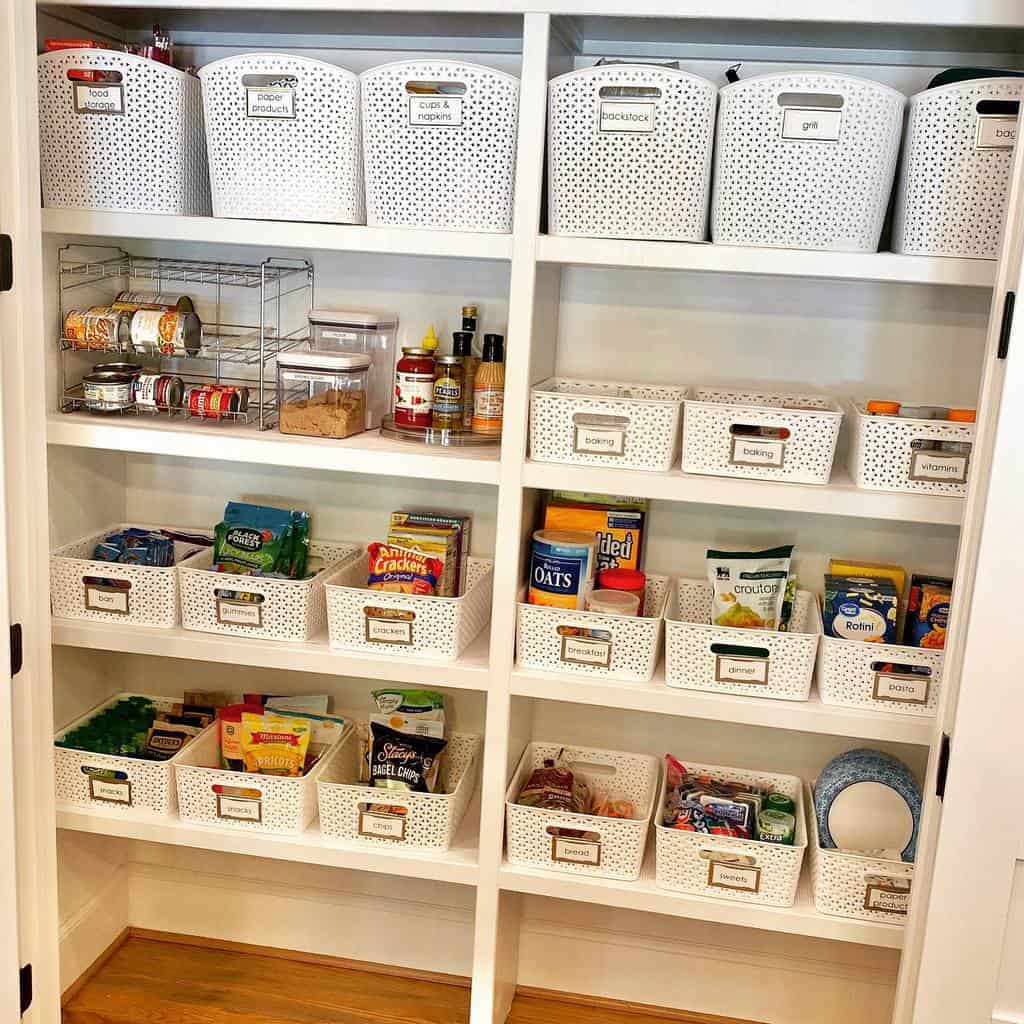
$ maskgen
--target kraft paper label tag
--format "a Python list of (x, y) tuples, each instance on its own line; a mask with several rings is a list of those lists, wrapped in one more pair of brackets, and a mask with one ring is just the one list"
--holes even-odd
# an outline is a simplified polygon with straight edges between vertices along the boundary
[(787, 108), (783, 110), (782, 139), (805, 141), (838, 141), (843, 111), (834, 109), (794, 108)]
[(90, 799), (94, 801), (132, 806), (132, 789), (131, 782), (126, 780), (113, 780), (94, 777), (88, 779)]
[(711, 859), (709, 862), (707, 884), (711, 887), (743, 892), (758, 893), (760, 888), (761, 868), (754, 866), (744, 866)]
[(612, 646), (611, 641), (585, 637), (563, 636), (561, 640), (560, 662), (568, 664), (574, 664), (610, 668)]
[(739, 437), (732, 437), (729, 462), (733, 465), (783, 467), (785, 453), (785, 442), (780, 440)]
[(875, 674), (873, 693), (874, 699), (888, 702), (921, 705), (927, 704), (930, 690), (931, 676), (911, 675), (879, 672)]
[(715, 681), (726, 683), (740, 683), (762, 685), (768, 685), (769, 658), (716, 655), (715, 670)]
[(371, 810), (360, 810), (359, 814), (358, 829), (358, 835), (387, 839), (397, 841), (404, 841), (406, 837), (406, 816)]
[(1011, 149), (1015, 145), (1018, 123), (1018, 117), (1013, 117), (990, 115), (982, 115), (977, 118), (975, 149)]
[(246, 114), (247, 118), (268, 119), (295, 119), (295, 88), (286, 87), (246, 87)]
[(885, 879), (880, 879), (876, 881), (869, 881), (865, 890), (864, 909), (881, 911), (905, 916), (909, 910), (911, 888), (909, 880)]
[(367, 642), (372, 643), (405, 646), (411, 646), (413, 642), (413, 624), (411, 620), (378, 617), (365, 615), (365, 638)]
[(129, 591), (97, 584), (85, 584), (85, 604), (86, 610), (102, 611), (120, 615), (128, 615), (130, 611)]
[(601, 866), (601, 842), (594, 840), (569, 838), (556, 835), (552, 837), (551, 854), (551, 861), (559, 863), (579, 864), (593, 866)]
[(967, 483), (969, 456), (943, 453), (924, 450), (914, 450), (911, 455), (909, 480), (919, 482)]
[(82, 113), (124, 116), (125, 110), (123, 85), (110, 84), (106, 85), (94, 85), (78, 83), (74, 83), (73, 92), (74, 109), (76, 113)]
[(258, 627), (262, 627), (262, 603), (233, 600), (226, 598), (216, 598), (216, 615), (218, 623)]
[(429, 95), (421, 96), (409, 96), (409, 126), (456, 127), (463, 125), (463, 98), (458, 96)]
[(217, 795), (217, 817), (222, 819), (262, 823), (262, 798), (245, 798)]
[(599, 119), (599, 131), (605, 133), (609, 132), (628, 133), (652, 133), (654, 129), (655, 111), (656, 105), (652, 102), (610, 100), (600, 102)]
[(608, 428), (576, 425), (574, 429), (573, 452), (580, 454), (595, 454), (613, 456), (622, 456), (624, 452), (625, 428)]

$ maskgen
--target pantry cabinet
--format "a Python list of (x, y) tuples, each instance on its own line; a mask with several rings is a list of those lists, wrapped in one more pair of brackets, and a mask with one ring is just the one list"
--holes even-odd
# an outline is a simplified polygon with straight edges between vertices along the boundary
[[(748, 244), (764, 168), (724, 176), (750, 188), (720, 211), (738, 245), (665, 239), (700, 236), (719, 178), (707, 162), (711, 91), (738, 62), (740, 78), (820, 72), (822, 93), (860, 76), (888, 103), (919, 92), (945, 67), (1024, 68), (1024, 14), (1013, 0), (838, 2), (823, 13), (799, 1), (672, 2), (432, 0), (203, 1), (166, 8), (149, 0), (8, 0), (0, 10), (0, 230), (13, 239), (13, 288), (0, 294), (0, 438), (2, 442), (0, 628), (12, 627), (11, 685), (0, 702), (0, 1019), (15, 1020), (22, 993), (32, 996), (24, 1020), (56, 1024), (62, 996), (129, 927), (468, 977), (472, 1024), (503, 1024), (518, 985), (778, 1024), (913, 1024), (1020, 1020), (1024, 911), (1017, 728), (1023, 711), (1012, 649), (1020, 559), (1020, 410), (1024, 401), (1024, 326), (1012, 314), (1024, 257), (1024, 149), (1014, 152), (999, 259), (894, 253), (884, 226), (880, 253), (862, 240), (820, 251)], [(447, 343), (465, 303), (480, 305), (483, 327), (506, 336), (504, 427), (500, 445), (435, 450), (370, 431), (340, 440), (287, 435), (251, 422), (89, 413), (67, 401), (61, 319), (75, 293), (98, 303), (123, 274), (214, 289), (218, 323), (268, 333), (267, 283), (297, 272), (309, 307), (398, 312), (397, 346), (414, 346), (432, 323)], [(464, 757), (453, 815), (411, 843), (365, 845), (332, 819), (351, 803), (348, 760), (325, 765), (331, 807), (295, 834), (230, 827), (209, 815), (133, 814), (55, 794), (53, 735), (119, 692), (178, 698), (184, 688), (329, 694), (335, 709), (357, 718), (378, 683), (441, 689)], [(211, 528), (236, 498), (291, 501), (313, 510), (315, 541), (354, 546), (380, 539), (390, 511), (414, 506), (472, 513), (477, 587), (451, 616), (458, 638), (384, 657), (356, 629), (258, 637), (223, 629), (146, 625), (49, 614), (51, 553), (121, 523)], [(700, 895), (684, 849), (635, 826), (601, 873), (553, 868), (520, 807), (506, 839), (506, 802), (533, 751), (571, 743), (645, 775), (635, 801), (658, 806), (663, 754), (775, 781), (799, 803), (831, 757), (862, 746), (897, 755), (917, 778), (924, 801), (906, 923), (878, 916), (825, 914), (815, 905), (811, 859), (781, 854), (787, 876), (761, 900)], [(376, 156), (370, 193), (349, 160), (344, 197), (318, 196), (291, 173), (238, 185), (238, 151), (219, 147), (213, 217), (118, 203), (117, 185), (149, 157), (110, 149), (105, 192), (115, 209), (68, 207), (51, 181), (42, 207), (40, 143), (64, 114), (38, 87), (37, 56), (46, 37), (96, 38), (112, 46), (145, 40), (155, 19), (173, 36), (177, 62), (219, 80), (243, 54), (264, 54), (244, 74), (344, 67), (348, 89), (365, 72), (361, 117), (383, 119), (359, 135), (353, 94), (333, 117), (353, 146), (405, 139), (400, 161)], [(648, 590), (669, 618), (643, 631), (644, 652), (594, 667), (522, 641), (525, 570), (545, 491), (557, 489), (649, 499)], [(940, 688), (923, 712), (824, 702), (806, 651), (820, 631), (816, 602), (831, 555), (890, 563), (957, 578)], [(602, 203), (567, 213), (579, 180), (561, 165), (551, 193), (548, 128), (604, 115), (576, 88), (598, 61), (678, 61), (658, 88), (689, 89), (703, 127), (692, 180), (711, 182), (707, 208), (682, 210), (668, 229), (651, 204), (600, 172)], [(785, 638), (806, 657), (772, 697), (694, 685), (679, 581), (704, 579), (707, 547), (762, 548), (796, 543), (802, 628)], [(853, 403), (893, 397), (978, 409), (966, 485), (918, 486), (860, 472)], [(814, 394), (828, 437), (814, 434), (806, 466), (769, 473), (680, 435), (725, 394), (745, 409), (753, 397)], [(666, 421), (655, 407), (636, 460), (583, 451), (559, 401), (586, 380), (647, 386), (642, 400), (675, 408)], [(407, 88), (462, 75), (464, 110), (482, 88), (494, 125), (453, 163), (383, 120)], [(260, 393), (274, 371), (264, 347), (231, 370)], [(327, 606), (361, 605), (340, 562)], [(482, 182), (494, 192), (487, 210), (443, 201)], [(275, 151), (315, 162), (321, 138)], [(236, 108), (218, 99), (205, 110), (228, 126)], [(608, 72), (611, 90), (652, 87)], [(262, 127), (248, 123), (244, 145), (259, 147)], [(231, 306), (234, 285), (256, 304)], [(665, 882), (664, 845), (678, 876)], [(889, 206), (873, 203), (871, 233)]]

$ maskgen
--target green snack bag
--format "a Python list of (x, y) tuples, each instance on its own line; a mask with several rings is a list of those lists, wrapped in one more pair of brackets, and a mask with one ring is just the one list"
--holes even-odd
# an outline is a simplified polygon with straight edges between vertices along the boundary
[(292, 540), (289, 564), (286, 570), (289, 578), (302, 580), (306, 577), (309, 558), (310, 530), (310, 517), (308, 513), (299, 511), (292, 511)]
[(224, 519), (215, 529), (213, 564), (215, 570), (245, 575), (269, 575), (282, 572), (287, 575), (291, 560), (293, 533), (293, 513), (287, 510), (238, 502), (229, 502), (225, 510)]

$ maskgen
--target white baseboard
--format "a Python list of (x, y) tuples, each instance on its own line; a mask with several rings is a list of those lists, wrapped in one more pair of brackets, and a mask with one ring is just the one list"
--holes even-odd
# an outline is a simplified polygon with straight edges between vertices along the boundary
[(60, 983), (62, 992), (77, 980), (123, 931), (129, 920), (129, 869), (126, 865), (118, 867), (76, 911), (61, 923), (59, 935), (60, 963)]

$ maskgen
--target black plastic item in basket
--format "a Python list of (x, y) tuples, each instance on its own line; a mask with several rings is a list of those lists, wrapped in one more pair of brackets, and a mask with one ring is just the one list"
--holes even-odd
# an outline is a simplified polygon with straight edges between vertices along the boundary
[(960, 82), (978, 79), (997, 78), (1024, 77), (1024, 72), (1001, 69), (967, 68), (953, 68), (941, 72), (934, 76), (926, 88), (931, 89)]

